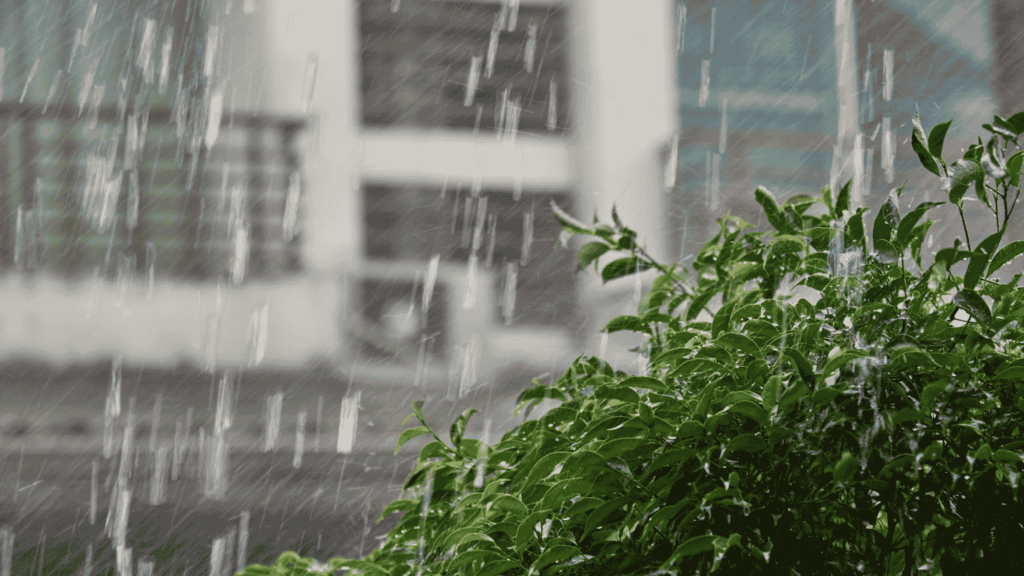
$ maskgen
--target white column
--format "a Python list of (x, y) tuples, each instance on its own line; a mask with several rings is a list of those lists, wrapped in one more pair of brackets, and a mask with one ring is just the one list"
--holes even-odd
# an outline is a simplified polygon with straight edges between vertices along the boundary
[[(309, 114), (310, 124), (306, 131), (307, 148), (303, 156), (304, 185), (302, 243), (304, 260), (312, 272), (333, 274), (356, 264), (362, 251), (360, 196), (358, 192), (358, 172), (359, 91), (357, 6), (354, 0), (338, 0), (328, 3), (318, 0), (267, 0), (257, 3), (257, 10), (267, 10), (272, 58), (265, 64), (269, 68), (266, 104), (268, 111), (297, 115)], [(308, 90), (314, 70), (315, 76), (311, 98)]]
[(862, 180), (864, 160), (862, 143), (857, 143), (862, 137), (860, 133), (858, 99), (856, 25), (853, 0), (835, 0), (835, 36), (834, 40), (837, 66), (837, 89), (838, 111), (837, 141), (834, 161), (836, 169), (830, 186), (835, 190), (842, 186), (846, 180), (854, 178), (851, 188), (851, 210), (862, 205), (863, 192)]
[[(591, 223), (596, 208), (600, 220), (611, 223), (610, 210), (614, 203), (624, 223), (635, 231), (654, 259), (667, 263), (668, 253), (665, 230), (663, 174), (659, 151), (679, 124), (676, 112), (674, 4), (671, 0), (648, 0), (640, 3), (615, 0), (576, 0), (571, 7), (574, 67), (571, 98), (577, 198), (576, 214), (586, 223)], [(631, 300), (634, 289), (633, 279), (618, 280), (603, 288), (593, 272), (580, 273), (584, 301), (596, 324), (589, 329), (594, 333), (612, 317), (637, 311)], [(617, 369), (628, 370), (636, 355), (625, 350), (637, 344), (637, 336), (611, 335), (606, 355)], [(588, 345), (587, 354), (598, 354), (600, 337), (595, 334)]]

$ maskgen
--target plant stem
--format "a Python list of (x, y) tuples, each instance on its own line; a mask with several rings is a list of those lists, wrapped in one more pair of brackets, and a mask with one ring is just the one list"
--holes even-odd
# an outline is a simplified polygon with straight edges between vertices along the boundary
[(962, 204), (958, 204), (958, 209), (961, 219), (966, 238), (966, 241), (968, 246), (968, 250), (972, 252), (971, 244), (967, 227), (962, 207)]

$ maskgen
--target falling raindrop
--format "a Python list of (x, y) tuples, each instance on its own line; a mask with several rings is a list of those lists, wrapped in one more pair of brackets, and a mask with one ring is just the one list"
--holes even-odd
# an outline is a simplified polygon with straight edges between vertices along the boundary
[(705, 107), (710, 96), (710, 67), (711, 61), (707, 59), (702, 61), (701, 72), (701, 80), (698, 103), (699, 107), (703, 108)]
[(464, 108), (472, 106), (476, 96), (477, 89), (479, 85), (481, 66), (483, 58), (480, 56), (472, 56), (470, 60), (470, 66), (466, 90), (463, 103)]
[(465, 348), (465, 358), (462, 364), (462, 372), (459, 387), (459, 399), (463, 398), (475, 387), (476, 383), (477, 363), (479, 340), (478, 338), (472, 338), (467, 344)]
[(152, 54), (156, 39), (156, 20), (147, 17), (144, 22), (144, 26), (143, 37), (140, 44), (138, 58), (136, 62), (137, 66), (143, 69), (143, 76), (145, 83), (150, 84), (153, 82), (154, 68), (153, 63)]
[(712, 212), (717, 211), (719, 207), (720, 191), (720, 163), (721, 155), (714, 152), (711, 156), (712, 161), (711, 166), (710, 191), (709, 207)]
[(534, 238), (534, 225), (535, 207), (531, 203), (531, 211), (523, 213), (523, 238), (521, 252), (520, 265), (525, 267), (530, 263), (532, 255), (532, 246)]
[(527, 28), (527, 37), (524, 52), (524, 66), (527, 73), (533, 73), (535, 55), (537, 42), (538, 29), (538, 25), (534, 23), (530, 23)]
[(471, 252), (475, 255), (478, 251), (482, 243), (484, 226), (487, 219), (487, 210), (488, 198), (485, 196), (480, 198), (477, 204), (477, 212), (473, 231)]
[(267, 407), (265, 433), (264, 452), (268, 452), (277, 448), (281, 416), (283, 405), (283, 392), (278, 392), (267, 397)]
[(161, 63), (158, 86), (158, 92), (161, 96), (166, 93), (167, 85), (169, 80), (170, 60), (173, 43), (174, 28), (170, 27), (166, 30), (161, 52)]
[(440, 259), (440, 254), (435, 254), (430, 261), (426, 275), (422, 296), (422, 316), (425, 322), (426, 319), (437, 278)]
[(496, 243), (497, 216), (492, 214), (488, 216), (488, 221), (487, 226), (489, 233), (489, 237), (487, 251), (485, 261), (486, 268), (491, 268), (493, 266), (494, 254)]
[(493, 75), (494, 65), (498, 47), (499, 36), (500, 30), (497, 16), (491, 30), (487, 54), (485, 74), (486, 78), (490, 79)]
[(341, 454), (348, 454), (352, 453), (354, 445), (357, 427), (358, 413), (358, 407), (361, 395), (361, 391), (357, 391), (354, 395), (350, 395), (343, 398), (341, 404), (338, 439), (337, 446), (337, 452)]
[(209, 108), (209, 112), (205, 136), (205, 144), (208, 149), (212, 149), (218, 138), (223, 110), (223, 93), (220, 89), (212, 93)]
[(468, 196), (465, 199), (465, 204), (463, 212), (461, 246), (463, 248), (470, 248), (471, 233), (470, 224), (472, 216), (472, 206), (475, 198)]
[(312, 107), (312, 102), (317, 74), (318, 70), (319, 60), (317, 52), (310, 52), (307, 56), (307, 63), (303, 82), (302, 97), (302, 101), (305, 106), (307, 115)]
[(19, 103), (23, 103), (27, 93), (27, 91), (34, 77), (38, 70), (40, 62), (40, 59), (37, 58), (34, 62), (31, 68), (27, 77), (25, 85), (23, 89)]
[(212, 77), (214, 70), (218, 45), (220, 38), (220, 30), (219, 26), (210, 26), (207, 32), (204, 68), (204, 75), (208, 80)]
[(301, 467), (304, 449), (305, 439), (306, 417), (306, 412), (303, 411), (298, 413), (296, 424), (296, 430), (295, 449), (292, 466), (297, 469)]
[(513, 261), (506, 264), (506, 275), (503, 305), (503, 314), (506, 326), (511, 325), (514, 313), (518, 276), (518, 262)]
[(549, 87), (547, 126), (547, 131), (554, 131), (557, 126), (557, 82), (552, 77)]
[(684, 52), (685, 36), (685, 31), (687, 20), (687, 6), (681, 2), (678, 7), (679, 8), (677, 18), (676, 30), (677, 36), (677, 51), (680, 55)]
[(892, 101), (894, 82), (893, 83), (894, 53), (894, 49), (884, 49), (883, 54), (883, 98), (886, 103)]
[(721, 101), (721, 124), (719, 142), (719, 154), (725, 154), (726, 149), (727, 129), (727, 108), (728, 102), (726, 98), (722, 96)]
[(4, 99), (3, 98), (3, 78), (5, 69), (6, 55), (6, 49), (0, 46), (0, 100)]
[(862, 202), (864, 182), (864, 158), (863, 135), (858, 132), (854, 138), (853, 162), (854, 168), (853, 187), (851, 201), (851, 208), (856, 208), (860, 206)]
[(466, 310), (474, 309), (476, 303), (477, 281), (477, 277), (478, 258), (477, 254), (472, 253), (469, 259), (469, 263), (467, 269), (466, 294), (462, 307)]
[(885, 171), (887, 183), (892, 184), (894, 180), (895, 144), (895, 135), (892, 131), (891, 126), (891, 116), (883, 116), (882, 123), (881, 163), (881, 167)]
[(664, 186), (666, 190), (672, 190), (675, 186), (678, 172), (679, 156), (678, 148), (679, 144), (679, 134), (674, 134), (670, 141), (670, 147), (668, 159), (665, 165)]
[(710, 35), (710, 40), (709, 51), (712, 55), (714, 53), (715, 35), (715, 28), (716, 14), (717, 8), (712, 6), (711, 16)]

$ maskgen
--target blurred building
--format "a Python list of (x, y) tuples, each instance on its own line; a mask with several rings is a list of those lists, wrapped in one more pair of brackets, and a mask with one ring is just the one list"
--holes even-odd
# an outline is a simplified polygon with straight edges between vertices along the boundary
[(395, 385), (450, 399), (475, 394), (507, 403), (535, 377), (555, 378), (584, 350), (600, 351), (620, 369), (637, 370), (631, 335), (615, 335), (603, 346), (592, 334), (611, 317), (630, 312), (635, 288), (631, 279), (602, 288), (592, 272), (573, 275), (578, 238), (561, 248), (551, 202), (587, 220), (596, 212), (608, 221), (613, 202), (655, 255), (664, 258), (661, 146), (674, 129), (672, 3), (393, 0), (199, 0), (111, 2), (57, 2), (38, 7), (13, 0), (3, 4), (5, 40), (0, 158), (4, 225), (0, 248), (5, 273), (1, 339), (4, 356), (53, 363), (89, 363), (92, 377), (107, 378), (102, 359), (123, 355), (126, 365), (172, 370), (183, 361), (210, 374), (241, 369), (251, 381), (262, 371), (295, 370), (325, 361), (363, 385)]
[[(618, 369), (640, 372), (635, 334), (596, 335), (610, 318), (634, 311), (639, 286), (632, 277), (602, 285), (591, 270), (573, 275), (580, 238), (561, 248), (552, 201), (584, 221), (609, 220), (612, 204), (657, 260), (687, 262), (715, 232), (714, 220), (728, 210), (765, 229), (752, 189), (763, 184), (780, 199), (856, 178), (859, 201), (874, 207), (906, 179), (914, 201), (939, 193), (937, 179), (921, 169), (909, 143), (911, 117), (919, 109), (926, 128), (954, 117), (946, 156), (958, 155), (995, 111), (1014, 112), (1020, 45), (1014, 1), (729, 0), (165, 0), (0, 2), (2, 93), (0, 97), (0, 267), (0, 354), (61, 364), (124, 355), (126, 364), (172, 369), (183, 360), (211, 375), (230, 369), (310, 384), (309, 367), (320, 361), (333, 367), (329, 393), (342, 393), (339, 372), (364, 386), (389, 385), (438, 397), (497, 394), (505, 404), (537, 375), (556, 379), (579, 353), (600, 354)], [(955, 221), (934, 212), (936, 237), (956, 233)]]

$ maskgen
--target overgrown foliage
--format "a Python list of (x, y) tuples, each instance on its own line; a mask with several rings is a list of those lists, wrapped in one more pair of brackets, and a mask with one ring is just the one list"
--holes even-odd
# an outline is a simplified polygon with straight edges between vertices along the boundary
[[(1001, 243), (1020, 191), (1024, 112), (986, 126), (993, 138), (971, 146), (962, 159), (947, 166), (941, 154), (948, 121), (926, 134), (915, 116), (912, 143), (924, 166), (938, 176), (950, 202), (959, 209), (967, 244), (940, 249), (926, 270), (920, 254), (932, 221), (924, 216), (940, 202), (925, 202), (902, 215), (897, 204), (904, 187), (893, 190), (866, 231), (866, 208), (850, 209), (850, 183), (841, 190), (789, 197), (781, 206), (763, 187), (754, 192), (775, 232), (758, 233), (738, 216), (718, 219), (720, 230), (694, 260), (695, 286), (686, 272), (654, 262), (613, 210), (613, 225), (587, 226), (554, 207), (567, 233), (594, 237), (578, 251), (581, 269), (609, 254), (626, 253), (600, 268), (606, 281), (654, 268), (661, 272), (633, 315), (614, 318), (605, 329), (644, 333), (648, 376), (630, 376), (593, 357), (578, 357), (554, 386), (536, 384), (521, 395), (519, 409), (547, 397), (563, 403), (539, 419), (524, 422), (491, 447), (464, 436), (471, 409), (452, 424), (447, 442), (425, 424), (419, 400), (413, 413), (422, 425), (403, 432), (397, 447), (417, 436), (432, 435), (404, 487), (411, 494), (390, 504), (382, 514), (405, 513), (382, 547), (361, 560), (334, 559), (322, 566), (285, 552), (275, 567), (250, 566), (243, 574), (293, 574), (347, 568), (369, 574), (794, 574), (966, 574), (1023, 567), (1024, 507), (1018, 496), (1022, 454), (1021, 417), (1024, 410), (1024, 359), (1019, 319), (1024, 316), (1024, 288), (991, 277), (1024, 251), (1024, 241)], [(969, 188), (995, 215), (998, 231), (973, 246), (962, 213)], [(777, 292), (786, 278), (818, 294), (816, 302)], [(828, 209), (819, 217), (808, 213), (819, 201)], [(714, 296), (721, 295), (721, 307), (709, 309)], [(966, 260), (962, 276), (952, 269)], [(712, 321), (697, 321), (706, 309)]]

